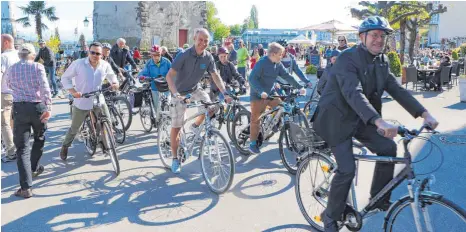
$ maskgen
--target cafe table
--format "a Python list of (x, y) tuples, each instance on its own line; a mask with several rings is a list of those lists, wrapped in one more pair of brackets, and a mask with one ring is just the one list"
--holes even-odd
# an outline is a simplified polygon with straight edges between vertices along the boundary
[(430, 67), (428, 68), (421, 68), (417, 70), (420, 74), (421, 73), (422, 78), (424, 82), (424, 90), (428, 90), (427, 85), (427, 74), (433, 72), (437, 71), (437, 69), (435, 68)]

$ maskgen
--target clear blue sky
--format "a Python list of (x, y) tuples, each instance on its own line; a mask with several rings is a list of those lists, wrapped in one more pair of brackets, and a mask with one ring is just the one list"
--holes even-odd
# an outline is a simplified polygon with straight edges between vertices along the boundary
[[(317, 1), (303, 0), (237, 0), (233, 1), (221, 0), (213, 0), (218, 10), (218, 16), (226, 25), (241, 24), (246, 17), (249, 16), (251, 7), (254, 3), (258, 9), (259, 15), (259, 26), (262, 28), (300, 28), (330, 20), (335, 19), (351, 24), (357, 24), (358, 21), (351, 18), (349, 14), (349, 7), (357, 5), (357, 1), (351, 0), (342, 0), (338, 1), (334, 0)], [(49, 26), (50, 31), (44, 31), (44, 37), (47, 38), (52, 34), (55, 27), (58, 27), (62, 40), (77, 40), (74, 31), (77, 26), (79, 34), (84, 33), (88, 41), (92, 39), (92, 19), (90, 19), (89, 27), (84, 27), (83, 22), (85, 16), (90, 16), (93, 12), (93, 1), (46, 1), (47, 6), (56, 6), (56, 15), (61, 19), (57, 22), (50, 22), (46, 19), (45, 23)], [(20, 25), (16, 25), (19, 35), (23, 35), (29, 38), (34, 38), (34, 23), (32, 27), (24, 28)], [(22, 12), (15, 6), (14, 14), (17, 19), (23, 16)], [(22, 6), (28, 3), (25, 1), (20, 2), (15, 1), (16, 6)]]

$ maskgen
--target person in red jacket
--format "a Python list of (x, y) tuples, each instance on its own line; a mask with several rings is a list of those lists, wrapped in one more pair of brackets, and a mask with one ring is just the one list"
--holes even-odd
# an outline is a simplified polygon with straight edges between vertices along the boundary
[(251, 56), (251, 70), (253, 69), (256, 63), (260, 58), (259, 54), (259, 50), (256, 46), (256, 49), (255, 47)]
[(140, 52), (137, 47), (134, 47), (133, 56), (133, 58), (136, 64), (140, 64), (140, 62), (142, 58)]

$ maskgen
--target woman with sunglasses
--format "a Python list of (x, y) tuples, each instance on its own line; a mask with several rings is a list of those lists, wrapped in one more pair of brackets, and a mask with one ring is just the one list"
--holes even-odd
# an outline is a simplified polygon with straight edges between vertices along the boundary
[[(162, 56), (162, 48), (158, 45), (154, 45), (150, 51), (152, 59), (148, 61), (143, 69), (138, 75), (138, 76), (141, 81), (147, 79), (154, 79), (162, 76), (164, 79), (171, 67), (171, 62), (166, 58)], [(159, 107), (159, 93), (154, 82), (155, 81), (151, 81), (152, 96), (155, 112), (156, 117), (158, 117)], [(165, 92), (166, 96), (170, 98), (169, 92)]]

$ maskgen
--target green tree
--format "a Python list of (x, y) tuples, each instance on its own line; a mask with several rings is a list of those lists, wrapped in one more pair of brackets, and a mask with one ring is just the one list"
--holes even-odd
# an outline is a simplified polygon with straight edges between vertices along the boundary
[(250, 17), (248, 17), (243, 20), (243, 24), (241, 26), (241, 33), (243, 33), (248, 29), (250, 29)]
[(46, 46), (52, 49), (53, 52), (56, 53), (59, 51), (59, 47), (61, 43), (61, 42), (59, 38), (60, 37), (54, 36), (52, 35), (48, 41), (46, 41)]
[(55, 37), (59, 39), (60, 41), (60, 37), (58, 27), (56, 27), (55, 30)]
[(230, 27), (230, 31), (231, 35), (238, 36), (242, 34), (241, 32), (242, 30), (242, 26), (239, 24), (234, 24), (236, 25), (231, 25)]
[(390, 69), (393, 74), (397, 77), (401, 76), (401, 64), (400, 59), (398, 55), (395, 51), (392, 51), (387, 54), (389, 61), (390, 65)]
[(255, 5), (252, 5), (252, 7), (250, 11), (250, 21), (249, 26), (251, 29), (255, 29), (259, 28), (258, 11)]
[(42, 37), (42, 30), (48, 29), (47, 25), (43, 23), (43, 17), (46, 17), (50, 21), (57, 21), (59, 18), (55, 14), (55, 7), (46, 7), (45, 1), (31, 1), (25, 6), (19, 6), (19, 7), (25, 16), (16, 20), (16, 22), (21, 23), (25, 27), (31, 27), (30, 17), (34, 17), (36, 33), (41, 40)]
[(230, 28), (226, 25), (222, 23), (221, 24), (217, 26), (216, 30), (214, 32), (214, 40), (218, 40), (220, 41), (224, 38), (228, 37), (230, 34)]
[(215, 16), (219, 13), (218, 12), (213, 2), (208, 1), (206, 4), (207, 6), (207, 29), (212, 32), (214, 32), (217, 26), (221, 23), (220, 20)]

